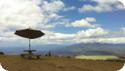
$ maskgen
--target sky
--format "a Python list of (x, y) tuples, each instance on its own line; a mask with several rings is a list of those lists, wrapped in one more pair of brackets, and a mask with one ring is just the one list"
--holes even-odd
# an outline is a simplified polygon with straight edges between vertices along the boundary
[(55, 44), (59, 44), (63, 45), (68, 44), (87, 43), (106, 43), (121, 44), (125, 43), (125, 9), (122, 3), (117, 0), (0, 0), (0, 47), (17, 46), (22, 46), (27, 43), (27, 39), (25, 38), (20, 37), (14, 34), (15, 31), (21, 29), (30, 28), (28, 27), (38, 30), (40, 30), (46, 34), (42, 37), (37, 39), (33, 39), (32, 42), (34, 45)]

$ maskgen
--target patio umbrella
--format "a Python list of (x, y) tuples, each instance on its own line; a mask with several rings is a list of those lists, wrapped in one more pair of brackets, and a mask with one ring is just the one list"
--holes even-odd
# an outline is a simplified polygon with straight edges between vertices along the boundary
[(29, 50), (31, 50), (30, 38), (31, 39), (33, 39), (38, 38), (44, 35), (45, 35), (42, 31), (38, 30), (33, 30), (35, 29), (27, 28), (29, 29), (16, 30), (15, 34), (22, 37), (30, 39), (29, 40)]

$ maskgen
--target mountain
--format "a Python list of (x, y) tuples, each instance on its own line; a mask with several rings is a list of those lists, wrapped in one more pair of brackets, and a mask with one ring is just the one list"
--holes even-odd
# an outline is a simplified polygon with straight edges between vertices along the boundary
[(124, 56), (125, 54), (125, 44), (115, 44), (101, 43), (81, 43), (77, 44), (74, 44), (66, 47), (62, 49), (59, 50), (61, 51), (57, 53), (66, 53), (64, 54), (68, 53), (69, 55), (73, 54), (71, 55), (81, 55), (79, 54), (83, 55), (81, 54), (86, 55), (111, 55)]
[[(36, 49), (38, 54), (45, 54), (49, 52), (50, 52), (54, 55), (63, 55), (68, 56), (66, 55), (70, 56), (68, 55), (72, 56), (79, 55), (112, 55), (121, 56), (125, 56), (125, 44), (115, 44), (99, 43), (78, 43), (80, 44), (67, 45), (69, 46), (63, 45), (42, 45), (32, 46), (32, 49)], [(27, 47), (1, 47), (0, 50), (6, 53), (7, 54), (19, 54), (23, 52), (23, 50), (25, 50), (29, 48)]]
[[(55, 51), (63, 48), (65, 46), (63, 45), (39, 45), (35, 46), (36, 45), (32, 46), (31, 45), (31, 49), (36, 50), (38, 51), (35, 53), (40, 54), (44, 54), (50, 51)], [(5, 54), (10, 55), (17, 55), (23, 53), (23, 50), (27, 50), (28, 48), (28, 46), (22, 47), (18, 46), (20, 47), (0, 47), (0, 51), (3, 51)]]

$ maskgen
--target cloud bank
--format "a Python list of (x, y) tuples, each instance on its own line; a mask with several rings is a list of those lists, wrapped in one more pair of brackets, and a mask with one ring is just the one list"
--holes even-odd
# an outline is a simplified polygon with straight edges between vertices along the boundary
[[(124, 6), (120, 3), (120, 1), (117, 0), (90, 0), (91, 2), (95, 2), (96, 3), (96, 5), (87, 4), (82, 6), (81, 8), (79, 8), (79, 10), (80, 12), (97, 12), (97, 13), (101, 13), (101, 12), (111, 12), (111, 11), (122, 10), (124, 9)], [(84, 1), (84, 0), (83, 0)], [(86, 1), (86, 0), (85, 1)]]
[[(14, 34), (15, 30), (20, 29), (27, 28), (31, 27), (32, 28), (38, 29), (43, 31), (46, 35), (42, 37), (39, 39), (34, 40), (33, 42), (37, 44), (64, 44), (83, 43), (81, 42), (87, 43), (91, 42), (110, 43), (125, 43), (125, 37), (118, 36), (116, 35), (118, 34), (113, 34), (117, 36), (114, 37), (111, 37), (112, 32), (105, 29), (99, 24), (95, 24), (98, 20), (96, 18), (92, 17), (88, 17), (69, 22), (67, 18), (66, 18), (62, 15), (58, 14), (61, 12), (65, 12), (76, 9), (76, 7), (75, 6), (67, 7), (63, 1), (59, 0), (49, 0), (51, 1), (45, 0), (0, 0), (0, 42), (5, 44), (7, 42), (11, 44), (9, 45), (16, 45), (17, 42), (20, 42), (20, 44), (24, 44), (22, 43), (26, 40), (22, 38), (15, 35)], [(92, 0), (90, 1), (95, 2), (98, 4), (95, 6), (89, 5), (84, 5), (80, 8), (79, 9), (80, 12), (90, 11), (94, 11), (99, 13), (103, 12), (107, 12), (112, 11), (115, 9), (122, 9), (122, 5), (115, 0), (114, 1), (110, 0)], [(83, 29), (75, 33), (69, 34), (71, 33), (64, 33), (52, 31), (51, 29), (56, 28), (57, 28), (57, 25), (62, 25), (69, 28), (86, 28), (88, 29)], [(120, 29), (121, 33), (121, 34), (125, 33), (125, 29), (124, 27)]]

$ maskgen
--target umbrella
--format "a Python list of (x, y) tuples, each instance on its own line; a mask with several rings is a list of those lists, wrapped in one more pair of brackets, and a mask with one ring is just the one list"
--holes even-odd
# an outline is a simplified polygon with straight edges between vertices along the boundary
[(29, 29), (16, 30), (15, 34), (22, 37), (27, 38), (29, 39), (29, 50), (31, 50), (30, 39), (32, 39), (38, 38), (44, 35), (45, 35), (42, 31), (38, 30), (33, 30), (35, 29), (27, 28)]
[(34, 39), (40, 37), (44, 35), (44, 33), (39, 30), (36, 30), (29, 28), (28, 29), (18, 30), (15, 32), (15, 34), (25, 38)]

